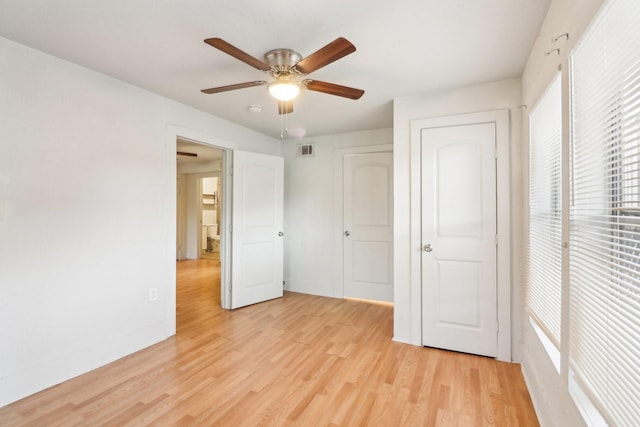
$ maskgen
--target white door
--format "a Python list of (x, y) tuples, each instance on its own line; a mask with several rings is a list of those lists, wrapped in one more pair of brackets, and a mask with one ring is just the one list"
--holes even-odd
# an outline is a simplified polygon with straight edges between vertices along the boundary
[(231, 308), (237, 308), (283, 296), (283, 158), (254, 153), (243, 152), (235, 150), (233, 154), (232, 226)]
[(344, 296), (383, 301), (393, 301), (393, 199), (392, 195), (393, 187), (393, 153), (373, 153), (345, 156), (343, 161), (344, 233)]
[(495, 156), (496, 138), (495, 123), (421, 129), (422, 253), (422, 345), (495, 357), (497, 352), (496, 202), (496, 161)]

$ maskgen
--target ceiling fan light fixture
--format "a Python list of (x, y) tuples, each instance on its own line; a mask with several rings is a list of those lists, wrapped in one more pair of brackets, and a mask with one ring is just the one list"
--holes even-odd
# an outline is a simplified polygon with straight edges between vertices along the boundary
[[(355, 100), (359, 99), (364, 94), (364, 90), (311, 79), (302, 80), (302, 77), (330, 64), (352, 53), (356, 50), (355, 46), (343, 37), (340, 37), (304, 58), (297, 52), (290, 49), (282, 48), (270, 50), (264, 56), (264, 61), (256, 58), (241, 50), (220, 38), (210, 38), (203, 41), (209, 45), (237, 59), (258, 70), (266, 72), (274, 79), (270, 84), (264, 80), (240, 83), (200, 90), (206, 94), (211, 94), (258, 86), (267, 85), (269, 94), (278, 101), (278, 113), (284, 121), (284, 116), (293, 112), (293, 101), (299, 94), (302, 89), (338, 96)], [(250, 106), (248, 111), (257, 112), (258, 108)], [(282, 131), (281, 136), (286, 132)]]
[(282, 101), (289, 101), (297, 97), (300, 91), (300, 88), (298, 84), (294, 82), (286, 80), (276, 80), (268, 85), (268, 90), (271, 96), (277, 100)]

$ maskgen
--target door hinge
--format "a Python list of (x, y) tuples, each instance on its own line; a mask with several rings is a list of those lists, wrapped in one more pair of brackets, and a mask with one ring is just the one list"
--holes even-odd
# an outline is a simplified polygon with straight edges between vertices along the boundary
[(498, 147), (496, 146), (494, 146), (494, 158), (497, 159), (498, 157)]
[(499, 322), (497, 319), (496, 324), (496, 333), (498, 333), (500, 329), (499, 328)]
[(229, 233), (232, 233), (233, 231), (233, 226), (231, 223), (229, 226)]
[(499, 239), (498, 234), (495, 234), (495, 245), (498, 246)]

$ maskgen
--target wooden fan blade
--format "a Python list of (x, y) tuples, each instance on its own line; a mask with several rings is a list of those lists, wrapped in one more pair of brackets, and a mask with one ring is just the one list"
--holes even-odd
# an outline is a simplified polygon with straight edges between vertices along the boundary
[(259, 70), (265, 71), (269, 71), (272, 69), (269, 65), (239, 49), (225, 41), (219, 38), (211, 38), (204, 40), (204, 42), (217, 49), (229, 55), (234, 57), (239, 60)]
[(206, 89), (200, 91), (206, 94), (212, 94), (227, 91), (245, 88), (264, 85), (268, 82), (265, 81), (254, 81), (224, 86)]
[(329, 94), (357, 100), (364, 94), (364, 90), (343, 86), (331, 83), (314, 80), (304, 80), (302, 83), (310, 90)]
[(295, 66), (296, 70), (303, 74), (308, 74), (325, 66), (355, 51), (356, 49), (354, 45), (344, 38), (340, 37), (317, 51), (298, 62)]
[(197, 153), (193, 153), (187, 152), (177, 151), (176, 154), (181, 156), (194, 157), (198, 157), (198, 155)]
[(292, 113), (293, 111), (293, 102), (291, 101), (278, 101), (278, 112), (280, 115)]

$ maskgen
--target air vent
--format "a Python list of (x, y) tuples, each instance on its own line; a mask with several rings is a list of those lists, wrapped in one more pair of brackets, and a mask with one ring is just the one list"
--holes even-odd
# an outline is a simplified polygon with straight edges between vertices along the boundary
[(300, 157), (310, 157), (314, 156), (314, 148), (312, 144), (299, 144), (297, 148), (297, 156)]

